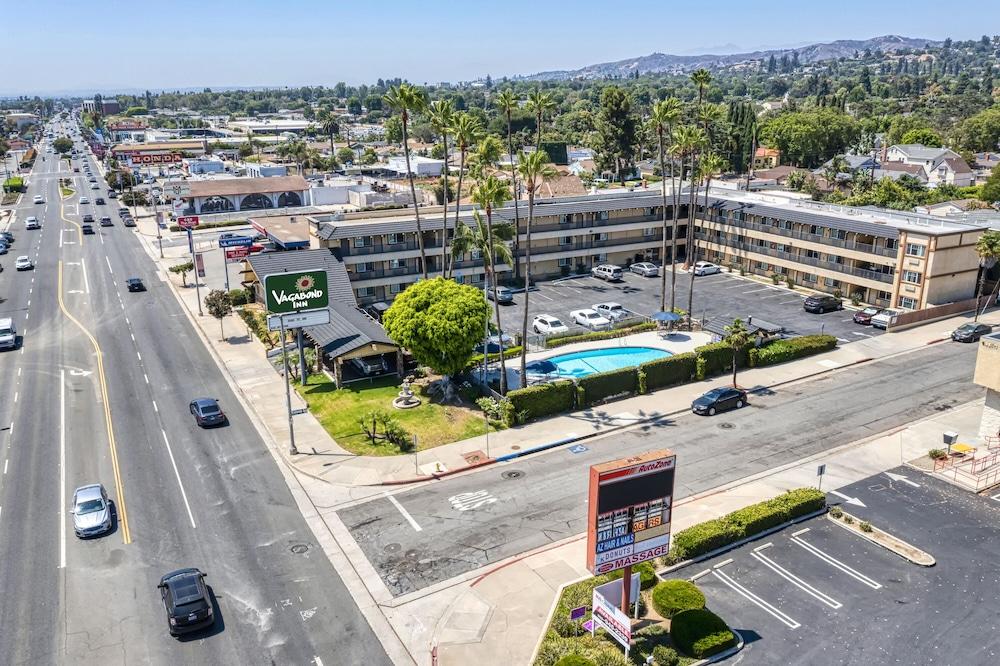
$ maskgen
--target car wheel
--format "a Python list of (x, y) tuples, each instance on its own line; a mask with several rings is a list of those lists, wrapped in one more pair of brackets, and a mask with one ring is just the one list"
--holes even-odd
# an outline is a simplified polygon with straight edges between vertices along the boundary
[(736, 407), (737, 409), (741, 409), (744, 405), (744, 403), (742, 400), (738, 400), (736, 403)]
[(708, 411), (708, 415), (713, 416), (717, 413), (717, 411), (715, 407), (710, 407)]

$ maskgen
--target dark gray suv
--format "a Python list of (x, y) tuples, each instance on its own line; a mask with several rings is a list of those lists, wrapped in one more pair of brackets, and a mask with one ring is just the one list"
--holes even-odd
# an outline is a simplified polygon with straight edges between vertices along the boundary
[(830, 295), (814, 295), (807, 298), (804, 302), (803, 306), (805, 311), (812, 313), (823, 313), (831, 311), (842, 310), (843, 306), (842, 300)]

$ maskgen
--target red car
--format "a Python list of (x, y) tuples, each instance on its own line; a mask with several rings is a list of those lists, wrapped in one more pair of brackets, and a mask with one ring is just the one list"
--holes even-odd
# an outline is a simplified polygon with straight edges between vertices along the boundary
[(863, 325), (871, 325), (871, 321), (874, 316), (882, 312), (882, 308), (880, 308), (869, 306), (857, 312), (853, 315), (853, 322)]

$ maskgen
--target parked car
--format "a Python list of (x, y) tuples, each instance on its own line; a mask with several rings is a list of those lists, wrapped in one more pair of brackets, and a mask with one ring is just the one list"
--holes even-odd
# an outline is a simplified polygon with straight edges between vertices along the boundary
[(8, 253), (9, 249), (9, 245), (7, 243), (0, 241), (0, 255), (4, 255)]
[(886, 309), (871, 318), (871, 325), (875, 328), (886, 330), (890, 325), (894, 324), (900, 312), (894, 310)]
[(712, 416), (718, 412), (733, 409), (739, 409), (748, 404), (746, 390), (730, 387), (719, 387), (710, 390), (692, 402), (692, 410), (695, 414)]
[(831, 295), (814, 295), (805, 299), (803, 303), (804, 311), (812, 313), (822, 313), (844, 309), (842, 300)]
[(381, 374), (387, 370), (387, 366), (384, 358), (380, 356), (376, 357), (355, 358), (350, 360), (350, 364), (360, 373), (365, 376)]
[(490, 288), (486, 289), (487, 298), (492, 301), (495, 298), (498, 303), (505, 304), (509, 304), (513, 303), (513, 292), (507, 287), (501, 286), (497, 286), (494, 293), (494, 289)]
[(122, 219), (124, 226), (129, 227), (134, 227), (137, 225), (136, 224), (133, 218), (129, 216)]
[(17, 334), (16, 327), (11, 317), (0, 317), (0, 349), (11, 350), (17, 348)]
[(118, 213), (120, 217), (124, 217), (132, 215), (131, 214), (128, 208), (124, 207), (122, 207), (118, 209)]
[(646, 277), (654, 277), (659, 275), (659, 267), (656, 265), (649, 262), (637, 262), (639, 263), (634, 263), (629, 266), (629, 270), (633, 273)]
[(213, 398), (197, 398), (190, 403), (189, 409), (199, 427), (205, 427), (215, 425), (222, 425), (226, 423), (227, 419), (220, 407), (217, 400)]
[(219, 241), (238, 238), (247, 238), (241, 234), (230, 232), (225, 232), (219, 235)]
[(532, 330), (536, 333), (548, 335), (568, 332), (568, 327), (561, 322), (557, 317), (545, 314), (534, 317), (532, 324)]
[(693, 269), (694, 275), (699, 276), (721, 273), (721, 267), (713, 263), (705, 261), (700, 261), (695, 263)]
[(877, 315), (883, 311), (882, 308), (871, 306), (869, 306), (857, 312), (853, 316), (853, 322), (863, 325), (871, 325), (873, 317)]
[(588, 309), (575, 310), (570, 313), (571, 318), (578, 324), (592, 330), (598, 330), (610, 328), (611, 322), (594, 310)]
[(15, 261), (15, 267), (17, 271), (33, 270), (34, 266), (30, 257), (26, 255), (22, 255), (17, 257)]
[(14, 235), (8, 231), (0, 232), (0, 242), (8, 246), (14, 243), (15, 239)]
[(26, 230), (34, 230), (40, 228), (40, 224), (36, 216), (28, 216), (25, 221), (25, 226)]
[(77, 537), (82, 538), (101, 535), (110, 531), (112, 526), (111, 510), (106, 491), (102, 484), (92, 484), (78, 488), (74, 491), (72, 508), (70, 512), (73, 516), (74, 530)]
[(140, 278), (133, 277), (125, 280), (128, 292), (141, 292), (146, 290), (144, 284)]
[(992, 333), (993, 327), (987, 324), (971, 322), (962, 325), (952, 332), (951, 337), (952, 341), (965, 342), (977, 342), (982, 336)]
[(163, 576), (158, 585), (168, 622), (168, 631), (172, 637), (207, 627), (214, 623), (214, 614), (212, 602), (205, 580), (206, 574), (195, 568), (186, 568), (170, 572)]
[(592, 268), (591, 273), (593, 277), (608, 281), (621, 281), (623, 278), (623, 272), (620, 266), (608, 264), (603, 264)]
[(621, 304), (613, 302), (606, 302), (592, 305), (592, 309), (596, 311), (602, 316), (610, 321), (615, 322), (619, 321), (628, 317), (629, 313)]

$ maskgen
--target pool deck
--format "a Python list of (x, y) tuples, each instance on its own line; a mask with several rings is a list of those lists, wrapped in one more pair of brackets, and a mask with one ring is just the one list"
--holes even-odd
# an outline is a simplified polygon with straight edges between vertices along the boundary
[(618, 338), (570, 344), (537, 352), (527, 353), (527, 362), (544, 359), (556, 356), (590, 350), (623, 347), (646, 347), (665, 350), (673, 355), (694, 350), (697, 347), (710, 343), (712, 338), (711, 334), (702, 332), (680, 332), (664, 338), (656, 330)]

